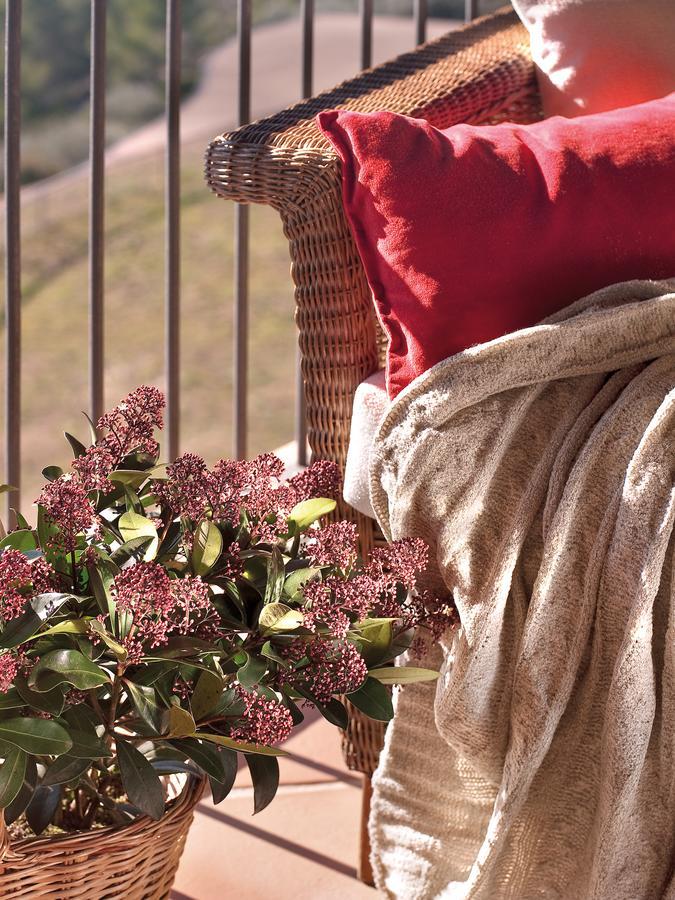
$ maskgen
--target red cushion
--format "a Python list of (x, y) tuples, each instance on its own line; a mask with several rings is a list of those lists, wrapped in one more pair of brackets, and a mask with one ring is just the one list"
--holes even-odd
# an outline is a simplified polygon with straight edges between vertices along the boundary
[(386, 384), (392, 397), (419, 375), (443, 359), (473, 345), (531, 325), (573, 301), (608, 284), (636, 278), (675, 276), (675, 93), (665, 98), (624, 109), (571, 119), (556, 117), (529, 125), (457, 126), (441, 131), (422, 120), (382, 112), (369, 114), (340, 111), (321, 112), (317, 122), (342, 159), (344, 203), (382, 322), (390, 338)]

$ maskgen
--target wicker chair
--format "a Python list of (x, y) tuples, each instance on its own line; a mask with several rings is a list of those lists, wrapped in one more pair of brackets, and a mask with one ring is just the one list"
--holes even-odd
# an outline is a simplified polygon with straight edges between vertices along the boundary
[[(315, 115), (326, 108), (347, 108), (360, 111), (387, 110), (425, 119), (441, 129), (460, 122), (478, 124), (511, 121), (528, 122), (542, 117), (527, 33), (510, 9), (504, 9), (414, 50), (275, 115), (216, 138), (206, 150), (206, 179), (217, 195), (237, 201), (269, 204), (279, 211), (289, 241), (307, 408), (308, 439), (314, 459), (332, 459), (344, 466), (349, 437), (353, 395), (359, 382), (382, 366), (386, 344), (375, 315), (367, 281), (342, 208), (339, 160), (314, 123)], [(360, 878), (371, 881), (366, 823), (370, 794), (370, 781), (382, 744), (385, 728), (352, 710), (350, 725), (342, 740), (347, 766), (365, 775), (360, 868)], [(343, 504), (338, 513), (357, 522), (364, 553), (384, 538), (372, 521)]]

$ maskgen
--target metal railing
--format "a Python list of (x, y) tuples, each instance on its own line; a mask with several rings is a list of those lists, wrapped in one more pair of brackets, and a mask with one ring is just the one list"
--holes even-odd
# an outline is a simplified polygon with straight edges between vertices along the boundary
[[(5, 480), (16, 488), (7, 494), (7, 510), (19, 508), (21, 479), (21, 166), (20, 149), (21, 125), (21, 50), (22, 0), (6, 0), (5, 51), (4, 188), (5, 202)], [(166, 121), (165, 212), (165, 362), (168, 448), (170, 459), (180, 453), (180, 115), (182, 0), (166, 0), (165, 99)], [(107, 0), (90, 0), (91, 10), (89, 175), (89, 412), (94, 422), (104, 409), (104, 281), (106, 41)], [(234, 398), (233, 409), (234, 451), (238, 457), (246, 456), (248, 389), (247, 385), (249, 318), (249, 215), (247, 206), (237, 206), (234, 227)], [(237, 0), (238, 92), (237, 123), (242, 126), (251, 119), (251, 0)], [(299, 92), (303, 98), (313, 94), (315, 0), (300, 0), (301, 50)], [(360, 57), (362, 69), (371, 66), (373, 31), (373, 0), (358, 0)], [(298, 364), (295, 430), (299, 465), (306, 464), (306, 441), (303, 385)], [(415, 43), (425, 42), (427, 23), (427, 0), (412, 0)], [(477, 0), (465, 0), (465, 18), (470, 21), (477, 13)]]

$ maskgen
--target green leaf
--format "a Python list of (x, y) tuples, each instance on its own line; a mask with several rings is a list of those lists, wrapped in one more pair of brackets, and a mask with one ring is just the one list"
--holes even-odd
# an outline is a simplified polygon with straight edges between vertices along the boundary
[(114, 621), (115, 608), (115, 603), (113, 599), (111, 590), (115, 575), (119, 570), (112, 561), (101, 560), (97, 565), (88, 567), (89, 581), (90, 587), (99, 608), (104, 615), (108, 615), (111, 621)]
[(42, 693), (31, 690), (27, 683), (25, 676), (17, 674), (14, 683), (18, 693), (24, 701), (26, 705), (32, 708), (58, 716), (62, 713), (65, 704), (65, 700), (63, 692), (59, 687), (55, 688), (51, 691)]
[(55, 465), (51, 465), (46, 467), (42, 469), (42, 474), (44, 478), (51, 482), (56, 481), (63, 473), (63, 469), (60, 467)]
[(234, 785), (238, 768), (238, 758), (236, 753), (229, 749), (222, 747), (218, 747), (217, 750), (221, 763), (224, 775), (224, 778), (219, 781), (215, 778), (209, 777), (209, 781), (211, 789), (213, 801), (216, 805), (226, 798)]
[(223, 692), (220, 697), (218, 702), (211, 712), (212, 717), (225, 718), (235, 718), (244, 714), (245, 710), (245, 706), (244, 701), (240, 698), (232, 687), (228, 687)]
[(329, 722), (341, 729), (346, 730), (349, 724), (347, 708), (336, 698), (332, 698), (327, 704), (321, 704), (317, 703), (316, 707), (324, 718)]
[(267, 664), (265, 660), (255, 656), (247, 654), (248, 658), (247, 662), (237, 671), (237, 677), (240, 684), (246, 688), (252, 688), (257, 684), (261, 682), (267, 670)]
[(289, 662), (278, 652), (269, 640), (267, 640), (260, 649), (261, 655), (278, 663), (283, 668), (290, 668)]
[(99, 716), (88, 703), (82, 702), (72, 706), (68, 707), (61, 717), (66, 720), (70, 728), (80, 731), (89, 732), (93, 732), (98, 728), (103, 734), (103, 726), (104, 724)]
[(207, 775), (219, 781), (224, 781), (225, 777), (222, 760), (217, 747), (202, 743), (192, 738), (172, 739), (171, 746), (190, 759)]
[(125, 469), (117, 469), (108, 474), (108, 479), (112, 482), (134, 488), (138, 488), (148, 478), (153, 477), (149, 471), (145, 471)]
[(222, 535), (217, 526), (211, 520), (203, 519), (196, 529), (191, 559), (193, 569), (196, 575), (204, 575), (214, 566), (220, 556), (223, 546), (223, 540)]
[(5, 694), (0, 694), (0, 710), (19, 708), (23, 707), (25, 703), (23, 699), (15, 688), (11, 687)]
[(73, 743), (67, 755), (80, 759), (85, 759), (90, 760), (104, 758), (108, 758), (113, 755), (107, 745), (92, 732), (89, 733), (75, 730), (68, 730)]
[(154, 758), (150, 760), (153, 769), (160, 775), (184, 774), (200, 776), (202, 774), (198, 767), (194, 764), (174, 759), (160, 759)]
[(91, 417), (84, 411), (82, 411), (82, 414), (85, 418), (88, 424), (91, 444), (96, 444), (98, 437), (97, 433), (96, 426)]
[(108, 758), (113, 755), (108, 746), (102, 739), (103, 727), (100, 719), (91, 707), (85, 703), (80, 703), (67, 709), (63, 714), (62, 718), (73, 742), (73, 746), (68, 752), (69, 756), (81, 759), (93, 759)]
[(19, 511), (12, 508), (16, 518), (17, 524), (17, 528), (21, 530), (31, 530), (31, 526), (23, 515)]
[(169, 710), (169, 728), (168, 737), (178, 737), (176, 738), (186, 737), (194, 734), (196, 727), (195, 721), (190, 713), (177, 705), (172, 705)]
[(37, 640), (49, 635), (58, 634), (85, 634), (89, 629), (89, 619), (77, 619), (67, 620), (57, 624), (33, 636), (30, 640)]
[(355, 627), (355, 632), (362, 642), (361, 653), (367, 665), (371, 667), (376, 665), (388, 657), (393, 638), (392, 624), (393, 620), (388, 618), (378, 619), (365, 619)]
[(52, 755), (57, 756), (69, 751), (72, 745), (72, 741), (67, 731), (60, 725), (50, 720), (35, 718), (16, 717), (0, 720), (0, 739), (31, 754), (38, 755)]
[(150, 548), (154, 541), (158, 539), (156, 532), (153, 536), (147, 535), (137, 537), (127, 541), (116, 549), (111, 556), (111, 561), (119, 567), (123, 566), (126, 562), (134, 557), (141, 549)]
[(124, 788), (130, 802), (140, 810), (155, 820), (159, 820), (163, 816), (165, 805), (164, 792), (158, 775), (146, 757), (131, 744), (118, 738), (116, 742), (117, 756)]
[(25, 813), (28, 823), (36, 835), (41, 834), (53, 819), (59, 805), (62, 790), (60, 786), (47, 786), (43, 784), (38, 786), (26, 809)]
[(259, 624), (264, 631), (269, 632), (276, 632), (293, 631), (302, 625), (304, 619), (303, 615), (299, 610), (295, 610), (282, 603), (273, 602), (262, 608), (259, 618)]
[(91, 759), (83, 758), (75, 758), (69, 754), (64, 754), (56, 759), (47, 770), (42, 780), (42, 785), (46, 786), (60, 784), (64, 784), (76, 780), (88, 770), (91, 766)]
[(288, 519), (289, 523), (292, 523), (300, 531), (304, 530), (321, 517), (334, 511), (337, 505), (336, 501), (326, 498), (316, 498), (303, 501), (298, 504), (292, 509)]
[(136, 492), (128, 485), (123, 485), (123, 489), (125, 498), (125, 503), (127, 512), (134, 512), (142, 516), (144, 509), (142, 502)]
[(274, 747), (268, 747), (236, 741), (231, 738), (221, 735), (212, 734), (204, 732), (195, 732), (192, 737), (215, 743), (221, 746), (247, 754), (256, 754), (266, 756), (289, 756), (286, 752)]
[(358, 690), (347, 695), (350, 702), (368, 717), (380, 721), (389, 722), (393, 717), (394, 712), (390, 694), (386, 687), (374, 679), (369, 677)]
[(138, 684), (126, 679), (124, 683), (133, 705), (140, 717), (144, 721), (158, 734), (163, 733), (168, 711), (157, 703), (157, 695), (155, 689), (149, 686)]
[(28, 552), (37, 548), (37, 541), (35, 533), (31, 530), (24, 529), (11, 532), (0, 541), (0, 551), (9, 548), (22, 552)]
[(86, 690), (97, 687), (110, 681), (110, 675), (79, 651), (62, 649), (52, 651), (44, 655), (32, 669), (28, 681), (29, 687), (41, 692), (48, 691), (60, 684), (67, 683), (80, 690)]
[(69, 443), (74, 454), (76, 459), (86, 453), (86, 446), (71, 434), (67, 432), (64, 432), (64, 435)]
[(283, 557), (278, 548), (274, 547), (268, 559), (267, 566), (267, 576), (264, 599), (265, 605), (276, 603), (281, 599), (285, 576), (285, 570)]
[(219, 675), (212, 672), (202, 671), (198, 679), (190, 700), (192, 713), (197, 722), (207, 716), (217, 705), (223, 691), (223, 682)]
[(440, 674), (438, 671), (422, 668), (403, 666), (393, 666), (391, 667), (383, 667), (371, 670), (370, 669), (369, 676), (386, 685), (415, 683), (435, 680), (439, 678)]
[(278, 761), (274, 757), (252, 756), (247, 756), (246, 761), (250, 771), (254, 789), (254, 814), (260, 813), (274, 799), (279, 785), (279, 768)]
[(284, 583), (283, 592), (288, 598), (293, 598), (300, 593), (302, 587), (309, 581), (316, 577), (322, 570), (316, 567), (307, 567), (305, 568), (297, 569), (289, 574)]
[(8, 752), (0, 768), (0, 810), (5, 809), (15, 798), (22, 787), (26, 771), (26, 752), (16, 747), (12, 747)]
[(127, 649), (117, 641), (114, 638), (96, 618), (89, 621), (89, 628), (98, 635), (101, 639), (114, 653), (118, 660), (123, 661), (127, 660), (128, 653)]
[(37, 633), (43, 623), (56, 614), (62, 605), (69, 600), (76, 599), (72, 594), (52, 593), (43, 593), (34, 597), (26, 604), (25, 611), (19, 616), (6, 624), (0, 636), (0, 649), (10, 649), (23, 643)]
[(128, 511), (121, 515), (118, 524), (119, 530), (126, 542), (139, 538), (152, 538), (145, 552), (143, 559), (146, 561), (150, 561), (155, 558), (159, 544), (159, 538), (156, 527), (152, 520), (137, 513)]
[(0, 495), (18, 490), (17, 487), (4, 483), (0, 484)]
[(4, 811), (5, 824), (9, 825), (16, 821), (26, 808), (34, 793), (37, 783), (38, 777), (36, 764), (33, 756), (28, 756), (26, 760), (26, 773), (21, 787), (15, 798), (7, 807)]

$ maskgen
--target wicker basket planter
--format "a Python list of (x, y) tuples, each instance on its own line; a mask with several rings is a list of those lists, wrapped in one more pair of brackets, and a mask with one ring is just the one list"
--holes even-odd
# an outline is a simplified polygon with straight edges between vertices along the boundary
[(4, 900), (138, 900), (160, 900), (169, 896), (196, 806), (204, 787), (203, 780), (191, 778), (158, 822), (145, 816), (125, 827), (110, 827), (72, 835), (22, 840), (11, 844), (4, 823), (0, 815), (0, 897)]

